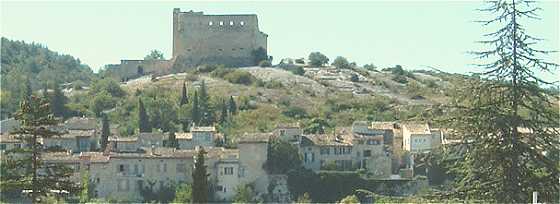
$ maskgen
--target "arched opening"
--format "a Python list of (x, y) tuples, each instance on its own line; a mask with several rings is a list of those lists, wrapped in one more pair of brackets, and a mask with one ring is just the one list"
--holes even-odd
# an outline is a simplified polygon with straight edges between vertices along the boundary
[(138, 66), (137, 69), (137, 74), (140, 75), (144, 75), (144, 70), (142, 66)]

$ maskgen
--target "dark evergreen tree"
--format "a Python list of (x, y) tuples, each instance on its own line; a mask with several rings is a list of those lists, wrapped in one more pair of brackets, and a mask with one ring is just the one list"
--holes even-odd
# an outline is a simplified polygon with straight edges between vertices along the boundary
[(196, 125), (200, 125), (201, 117), (200, 107), (199, 104), (199, 99), (197, 91), (195, 91), (194, 94), (192, 105), (192, 122)]
[(558, 158), (548, 158), (544, 152), (557, 152), (560, 144), (558, 138), (559, 132), (557, 128), (559, 119), (558, 107), (552, 103), (550, 97), (540, 86), (550, 84), (536, 76), (536, 72), (554, 73), (558, 65), (544, 61), (541, 55), (549, 52), (533, 48), (539, 39), (529, 35), (522, 24), (525, 20), (538, 18), (535, 12), (540, 9), (533, 6), (534, 2), (523, 0), (500, 0), (489, 2), (489, 7), (482, 10), (498, 16), (487, 21), (483, 21), (484, 25), (498, 26), (498, 30), (484, 36), (491, 38), (480, 42), (490, 47), (490, 49), (475, 53), (485, 62), (481, 66), (486, 70), (479, 74), (479, 78), (467, 80), (465, 87), (459, 90), (452, 104), (453, 112), (448, 124), (463, 137), (463, 145), (468, 151), (463, 152), (464, 159), (459, 160), (453, 169), (457, 176), (455, 185), (448, 195), (466, 200), (479, 200), (502, 203), (530, 203), (532, 192), (539, 192), (540, 202), (558, 203), (560, 189), (558, 180), (560, 168)]
[(225, 100), (222, 100), (221, 109), (222, 109), (221, 111), (219, 123), (222, 125), (226, 123), (227, 122), (228, 112), (228, 108), (226, 104)]
[(66, 105), (67, 101), (68, 101), (67, 97), (63, 94), (58, 83), (56, 81), (54, 84), (53, 90), (53, 94), (50, 102), (54, 116), (59, 117), (65, 117), (67, 112)]
[(199, 106), (198, 104), (201, 115), (200, 122), (201, 127), (202, 126), (206, 126), (210, 125), (214, 123), (214, 115), (213, 110), (210, 104), (210, 99), (205, 82), (203, 81), (202, 80), (199, 90), (199, 102), (198, 100)]
[(231, 115), (235, 115), (237, 112), (237, 106), (233, 98), (233, 96), (230, 96), (229, 102), (228, 105), (228, 110)]
[(139, 98), (138, 119), (139, 132), (151, 132), (152, 130), (151, 124), (150, 123), (149, 118), (144, 107), (144, 105), (141, 99), (142, 98)]
[(47, 101), (47, 102), (50, 101), (50, 96), (48, 92), (48, 85), (46, 82), (43, 87), (42, 96), (43, 94), (43, 99)]
[(47, 127), (58, 124), (58, 122), (53, 116), (47, 102), (39, 97), (31, 96), (29, 100), (25, 100), (21, 103), (20, 108), (15, 117), (22, 124), (19, 129), (13, 132), (14, 135), (18, 135), (27, 145), (14, 150), (10, 150), (5, 153), (1, 166), (2, 172), (0, 175), (0, 195), (11, 194), (19, 194), (23, 190), (31, 190), (31, 202), (36, 203), (41, 202), (41, 197), (45, 197), (52, 190), (68, 191), (72, 195), (76, 195), (81, 188), (69, 178), (73, 174), (71, 169), (65, 165), (45, 163), (42, 158), (43, 147), (39, 140), (42, 138), (48, 138), (60, 134), (60, 132), (54, 131)]
[(27, 77), (25, 81), (25, 82), (24, 86), (25, 84), (24, 100), (30, 100), (30, 98), (33, 93), (32, 89), (31, 82), (29, 79), (29, 77)]
[(110, 134), (109, 120), (106, 114), (103, 114), (102, 119), (102, 125), (101, 136), (100, 143), (102, 152), (103, 151), (105, 150), (108, 144), (108, 138)]
[(199, 150), (195, 159), (194, 169), (192, 175), (193, 180), (192, 193), (192, 203), (207, 203), (209, 195), (208, 180), (208, 176), (205, 163), (205, 155), (208, 153), (201, 147)]
[(180, 103), (180, 106), (184, 105), (188, 103), (188, 99), (186, 86), (184, 82), (183, 81), (182, 92)]

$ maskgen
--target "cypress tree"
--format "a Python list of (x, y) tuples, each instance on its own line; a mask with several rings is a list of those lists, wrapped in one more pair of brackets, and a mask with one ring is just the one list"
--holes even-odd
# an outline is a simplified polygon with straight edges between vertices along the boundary
[(139, 131), (142, 132), (151, 132), (152, 128), (150, 122), (149, 123), (149, 118), (144, 107), (144, 105), (140, 97), (139, 99), (139, 104), (138, 121)]
[(206, 81), (202, 81), (199, 90), (199, 102), (198, 100), (199, 106), (199, 110), (201, 115), (200, 120), (200, 124), (204, 126), (211, 125), (214, 121), (214, 114), (211, 106), (210, 105), (210, 99), (205, 82)]
[(199, 107), (199, 99), (197, 91), (195, 91), (194, 94), (192, 106), (192, 122), (196, 125), (200, 125), (201, 115)]
[(50, 99), (50, 97), (48, 93), (48, 85), (46, 82), (43, 87), (43, 89), (42, 94), (44, 99), (48, 102)]
[(219, 123), (222, 124), (224, 124), (227, 120), (228, 114), (227, 109), (228, 109), (226, 104), (224, 99), (223, 101), (222, 99), (222, 103), (221, 107), (222, 107)]
[(237, 106), (233, 98), (233, 96), (230, 96), (229, 102), (228, 105), (229, 112), (231, 115), (235, 115), (237, 112)]
[(447, 195), (466, 200), (472, 199), (502, 203), (530, 203), (532, 192), (538, 192), (542, 202), (558, 203), (560, 189), (557, 178), (559, 178), (558, 157), (548, 157), (548, 153), (558, 151), (560, 144), (558, 140), (559, 130), (553, 127), (558, 127), (559, 114), (557, 106), (552, 103), (550, 97), (540, 86), (552, 84), (537, 77), (534, 72), (541, 71), (552, 73), (559, 65), (544, 61), (542, 55), (549, 52), (534, 48), (538, 39), (528, 34), (521, 23), (528, 19), (538, 19), (535, 12), (540, 8), (533, 7), (533, 1), (517, 0), (500, 0), (489, 2), (490, 6), (482, 10), (498, 16), (482, 23), (486, 25), (497, 25), (499, 30), (485, 35), (488, 39), (480, 42), (490, 47), (490, 49), (475, 53), (485, 62), (479, 66), (485, 69), (480, 75), (480, 79), (468, 79), (464, 88), (459, 90), (451, 105), (453, 111), (448, 124), (463, 137), (462, 146), (469, 150), (463, 152), (463, 157), (452, 168), (457, 175), (455, 186)]
[(56, 81), (53, 88), (54, 90), (51, 101), (52, 113), (53, 111), (54, 116), (59, 117), (65, 117), (67, 111), (66, 110), (66, 104), (68, 99), (66, 97), (62, 92), (58, 83)]
[(184, 105), (188, 103), (188, 99), (186, 87), (185, 83), (183, 82), (182, 90), (182, 94), (180, 102), (180, 106)]
[(102, 152), (103, 151), (106, 149), (106, 148), (108, 144), (108, 138), (110, 134), (110, 130), (108, 118), (106, 114), (103, 114), (102, 119), (102, 123), (101, 138), (100, 143)]
[(192, 193), (192, 203), (208, 203), (208, 176), (205, 164), (205, 156), (207, 152), (201, 147), (197, 154), (195, 160), (194, 169), (192, 175), (193, 180)]
[(25, 81), (24, 99), (26, 100), (30, 100), (31, 95), (33, 94), (30, 79), (29, 81), (29, 77), (27, 77)]

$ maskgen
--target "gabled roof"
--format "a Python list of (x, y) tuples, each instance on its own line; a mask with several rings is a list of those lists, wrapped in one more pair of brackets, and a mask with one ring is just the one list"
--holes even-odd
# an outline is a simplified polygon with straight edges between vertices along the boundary
[(191, 132), (215, 132), (216, 130), (217, 129), (213, 126), (197, 126), (195, 127), (191, 127)]
[(406, 123), (402, 125), (404, 130), (405, 129), (407, 130), (411, 133), (409, 134), (431, 134), (431, 132), (428, 124), (426, 123)]

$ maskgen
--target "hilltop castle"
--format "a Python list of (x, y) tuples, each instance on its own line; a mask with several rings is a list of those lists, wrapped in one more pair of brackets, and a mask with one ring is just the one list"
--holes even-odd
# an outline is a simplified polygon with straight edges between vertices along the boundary
[(189, 12), (181, 12), (179, 8), (175, 8), (173, 12), (173, 51), (172, 58), (168, 60), (121, 60), (121, 64), (111, 64), (106, 66), (107, 71), (110, 76), (117, 78), (121, 80), (126, 80), (148, 74), (160, 75), (170, 73), (172, 69), (180, 67), (194, 67), (204, 64), (221, 64), (232, 67), (253, 66), (258, 63), (258, 59), (257, 52), (263, 52), (266, 56), (267, 46), (267, 39), (268, 35), (260, 31), (258, 27), (258, 20), (256, 14), (224, 15), (206, 15), (201, 12), (187, 11)]

